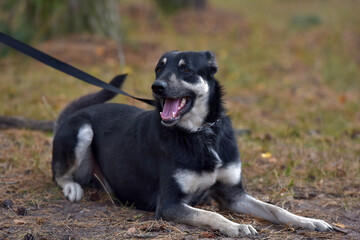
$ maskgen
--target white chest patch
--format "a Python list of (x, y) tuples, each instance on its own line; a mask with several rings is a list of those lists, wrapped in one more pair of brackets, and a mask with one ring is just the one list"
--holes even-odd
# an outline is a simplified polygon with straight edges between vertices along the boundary
[(179, 170), (175, 173), (174, 177), (176, 181), (179, 185), (183, 193), (187, 194), (191, 194), (197, 192), (195, 191), (204, 190), (210, 188), (216, 181), (217, 171), (211, 172), (206, 172), (198, 173), (193, 171), (187, 170)]
[(239, 183), (241, 179), (241, 163), (240, 161), (228, 165), (218, 170), (217, 181), (227, 185), (235, 185)]
[(175, 173), (174, 177), (176, 181), (179, 185), (183, 193), (188, 194), (192, 194), (198, 191), (205, 190), (209, 188), (218, 182), (228, 185), (235, 185), (239, 183), (241, 179), (241, 165), (240, 161), (235, 163), (231, 164), (221, 168), (217, 169), (212, 172), (208, 172), (204, 171), (200, 173), (194, 171), (188, 170), (179, 170)]

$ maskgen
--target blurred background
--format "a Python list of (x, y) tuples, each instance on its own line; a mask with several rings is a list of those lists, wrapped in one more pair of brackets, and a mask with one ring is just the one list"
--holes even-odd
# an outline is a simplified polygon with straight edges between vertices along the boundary
[[(152, 98), (150, 87), (154, 78), (154, 67), (163, 52), (174, 50), (210, 50), (215, 53), (219, 67), (216, 77), (224, 87), (226, 107), (238, 134), (238, 141), (244, 162), (245, 186), (254, 193), (266, 192), (271, 199), (302, 198), (319, 200), (327, 199), (326, 206), (329, 211), (359, 211), (360, 185), (360, 1), (352, 0), (304, 1), (286, 0), (264, 1), (232, 0), (122, 0), (96, 1), (74, 0), (59, 1), (51, 0), (1, 0), (0, 5), (0, 30), (41, 50), (106, 81), (120, 73), (130, 73), (123, 88), (138, 97)], [(54, 120), (59, 112), (73, 99), (97, 89), (24, 56), (0, 44), (0, 115), (17, 116), (41, 120)], [(118, 96), (114, 101), (136, 105), (148, 109), (152, 108), (128, 98)], [(11, 136), (17, 136), (18, 132), (5, 132)], [(10, 153), (1, 159), (13, 159)], [(50, 158), (45, 158), (45, 164), (49, 164)]]
[[(259, 127), (257, 123), (271, 119), (266, 125), (273, 130), (295, 126), (336, 136), (357, 129), (360, 117), (358, 109), (360, 82), (360, 62), (359, 17), (356, 10), (360, 4), (356, 1), (307, 1), (303, 2), (283, 0), (273, 2), (261, 1), (172, 0), (132, 1), (90, 1), (81, 0), (53, 1), (39, 0), (35, 1), (5, 0), (1, 2), (0, 19), (0, 30), (18, 39), (26, 42), (64, 61), (81, 68), (107, 81), (117, 73), (129, 73), (126, 89), (135, 94), (151, 97), (150, 86), (154, 78), (153, 69), (158, 59), (164, 52), (172, 50), (211, 50), (215, 52), (219, 66), (218, 78), (224, 86), (232, 113), (243, 112), (234, 116), (236, 124), (244, 125), (255, 130)], [(54, 111), (58, 112), (70, 99), (88, 91), (89, 86), (46, 67), (0, 44), (1, 58), (1, 97), (4, 104), (0, 108), (0, 113), (4, 115), (21, 115), (38, 119), (48, 119), (53, 117), (43, 110), (41, 96), (46, 97)], [(30, 106), (23, 106), (31, 102)]]

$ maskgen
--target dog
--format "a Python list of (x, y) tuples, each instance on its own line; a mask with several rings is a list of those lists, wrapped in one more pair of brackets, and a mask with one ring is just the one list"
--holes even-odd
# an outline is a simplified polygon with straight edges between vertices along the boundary
[[(154, 211), (156, 219), (161, 219), (202, 227), (208, 227), (218, 230), (223, 234), (230, 237), (250, 235), (259, 235), (252, 225), (239, 224), (229, 220), (217, 213), (193, 207), (206, 197), (214, 199), (221, 209), (226, 209), (238, 213), (245, 213), (275, 223), (319, 231), (329, 231), (333, 228), (324, 221), (295, 215), (279, 207), (258, 200), (245, 193), (242, 184), (240, 155), (231, 121), (224, 108), (222, 87), (214, 77), (218, 69), (214, 54), (210, 51), (190, 52), (171, 51), (164, 54), (160, 59), (155, 69), (156, 78), (152, 85), (152, 90), (156, 105), (154, 110), (147, 111), (133, 106), (106, 102), (116, 95), (105, 90), (85, 96), (70, 104), (60, 115), (55, 126), (55, 134), (53, 144), (52, 170), (54, 179), (70, 202), (79, 201), (83, 196), (82, 186), (89, 184), (95, 175), (120, 202), (134, 204), (136, 208), (148, 211)], [(113, 79), (110, 84), (120, 87), (126, 76), (122, 75)]]

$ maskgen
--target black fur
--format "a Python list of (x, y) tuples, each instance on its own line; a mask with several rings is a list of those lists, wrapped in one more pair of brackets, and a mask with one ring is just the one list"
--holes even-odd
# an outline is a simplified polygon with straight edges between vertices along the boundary
[[(223, 165), (239, 159), (235, 137), (229, 117), (225, 113), (222, 103), (222, 90), (217, 80), (213, 77), (214, 69), (209, 69), (207, 56), (202, 53), (191, 52), (181, 54), (176, 58), (195, 58), (196, 73), (205, 78), (211, 89), (209, 99), (211, 109), (204, 122), (216, 123), (212, 126), (193, 133), (178, 127), (166, 127), (161, 124), (161, 119), (159, 114), (161, 106), (159, 97), (157, 110), (147, 111), (132, 106), (110, 103), (92, 105), (110, 99), (112, 94), (105, 90), (101, 91), (101, 99), (99, 93), (83, 97), (76, 101), (63, 111), (59, 119), (59, 128), (54, 139), (53, 162), (53, 168), (54, 176), (64, 174), (74, 160), (74, 147), (76, 143), (77, 130), (86, 123), (90, 124), (94, 132), (94, 139), (91, 147), (94, 158), (110, 185), (117, 198), (122, 202), (133, 204), (139, 209), (155, 211), (159, 200), (159, 195), (163, 190), (169, 201), (172, 195), (175, 201), (183, 201), (184, 196), (173, 181), (172, 176), (177, 169), (189, 169), (197, 172), (206, 171), (213, 171), (218, 164), (218, 160), (209, 151), (210, 146), (218, 153)], [(197, 193), (194, 199), (188, 198), (194, 205), (201, 194)], [(89, 177), (76, 180), (85, 185)], [(163, 55), (169, 58), (175, 53), (171, 53)], [(197, 81), (188, 76), (189, 82)], [(197, 57), (204, 61), (201, 66)], [(121, 85), (123, 79), (115, 85)], [(104, 93), (109, 93), (104, 97)], [(65, 160), (66, 164), (61, 163)]]
[[(66, 118), (68, 117), (75, 112), (86, 107), (106, 102), (110, 100), (116, 96), (116, 93), (108, 91), (104, 89), (94, 94), (89, 94), (82, 97), (74, 101), (65, 108), (60, 114), (55, 123), (54, 128), (54, 132), (56, 133), (58, 129), (59, 126), (62, 125)], [(109, 83), (110, 84), (116, 87), (120, 87), (123, 83), (125, 81), (126, 75), (127, 74), (123, 75), (119, 75), (114, 77)]]
[[(115, 95), (104, 90), (96, 94), (83, 97), (68, 106), (59, 117), (54, 140), (52, 166), (54, 178), (59, 185), (64, 184), (64, 180), (77, 182), (83, 185), (88, 184), (95, 171), (121, 202), (133, 204), (140, 209), (156, 212), (156, 217), (199, 226), (208, 225), (230, 236), (241, 234), (258, 234), (251, 226), (236, 224), (213, 212), (201, 211), (191, 207), (206, 196), (213, 197), (221, 207), (249, 214), (248, 209), (237, 203), (242, 198), (249, 208), (260, 209), (257, 215), (273, 222), (286, 224), (288, 219), (301, 226), (304, 220), (299, 220), (288, 213), (286, 220), (278, 220), (278, 213), (286, 211), (255, 200), (244, 193), (241, 182), (240, 155), (238, 151), (235, 134), (230, 119), (225, 112), (222, 99), (222, 89), (219, 83), (214, 77), (217, 67), (213, 53), (206, 51), (204, 52), (168, 52), (161, 57), (155, 69), (156, 79), (152, 87), (157, 106), (154, 110), (148, 111), (124, 104), (104, 103)], [(86, 159), (82, 159), (80, 166), (76, 166), (76, 149), (80, 146), (78, 133), (83, 126), (91, 126), (87, 133), (91, 138), (91, 143), (88, 147), (91, 155)], [(113, 80), (112, 85), (120, 86), (125, 77), (123, 76)], [(196, 189), (191, 191), (186, 188), (195, 184)]]

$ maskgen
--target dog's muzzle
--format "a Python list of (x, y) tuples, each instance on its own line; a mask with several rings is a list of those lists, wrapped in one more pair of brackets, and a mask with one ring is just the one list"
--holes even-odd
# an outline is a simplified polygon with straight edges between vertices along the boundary
[(161, 96), (164, 94), (167, 87), (167, 83), (164, 81), (160, 80), (156, 80), (153, 84), (152, 86), (152, 90), (154, 94)]
[(191, 100), (190, 96), (167, 96), (167, 88), (168, 86), (166, 82), (161, 80), (156, 80), (152, 86), (153, 93), (155, 98), (160, 99), (162, 106), (162, 110), (160, 114), (162, 120), (162, 124), (166, 126), (172, 126), (176, 124), (180, 119), (183, 115), (187, 113), (191, 107)]

